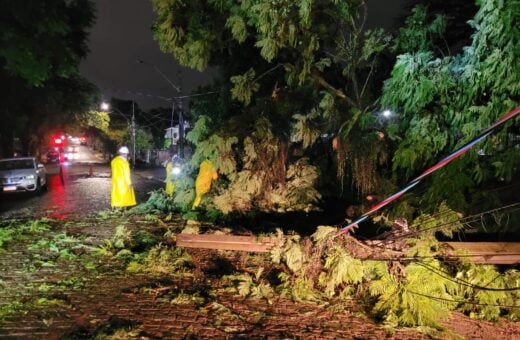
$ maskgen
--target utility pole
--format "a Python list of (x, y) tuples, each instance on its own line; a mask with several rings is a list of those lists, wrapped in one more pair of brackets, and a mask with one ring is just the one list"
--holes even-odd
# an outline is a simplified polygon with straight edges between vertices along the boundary
[(173, 124), (175, 109), (175, 100), (173, 100), (172, 103), (171, 119), (170, 130), (171, 145), (171, 149), (173, 150), (174, 140), (173, 128)]
[(134, 101), (132, 101), (132, 119), (131, 123), (133, 148), (132, 147), (133, 151), (132, 162), (134, 167), (135, 167), (136, 147), (136, 131), (135, 114)]
[(182, 102), (181, 100), (179, 107), (179, 155), (183, 160), (184, 158), (184, 123), (182, 107)]
[[(182, 98), (179, 98), (180, 102), (179, 107), (178, 117), (179, 121), (179, 137), (178, 152), (180, 157), (184, 159), (184, 123), (182, 109)], [(160, 69), (157, 65), (141, 60), (136, 61), (141, 64), (146, 64), (152, 67), (179, 95), (182, 95), (182, 91), (181, 89), (182, 83), (182, 79), (180, 75), (180, 70), (178, 74), (180, 82), (180, 86), (175, 85)], [(175, 108), (175, 102), (176, 98), (173, 97), (171, 124), (172, 142), (173, 147), (173, 119)]]
[[(182, 98), (183, 97), (179, 98), (179, 118), (178, 116), (179, 122), (179, 145), (178, 149), (179, 151), (179, 155), (183, 160), (184, 158), (184, 126), (183, 111)], [(180, 71), (179, 71), (177, 75), (178, 75), (178, 84), (179, 82), (178, 91), (181, 95), (182, 93), (182, 75)]]

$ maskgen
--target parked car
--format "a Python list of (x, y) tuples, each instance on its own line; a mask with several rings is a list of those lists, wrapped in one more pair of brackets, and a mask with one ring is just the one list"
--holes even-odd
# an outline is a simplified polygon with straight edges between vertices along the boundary
[(46, 162), (49, 163), (59, 163), (60, 161), (60, 155), (59, 151), (53, 150), (49, 150), (46, 155)]
[(33, 157), (22, 157), (20, 158), (0, 159), (0, 193), (19, 192), (32, 192), (39, 193), (47, 187), (46, 168)]

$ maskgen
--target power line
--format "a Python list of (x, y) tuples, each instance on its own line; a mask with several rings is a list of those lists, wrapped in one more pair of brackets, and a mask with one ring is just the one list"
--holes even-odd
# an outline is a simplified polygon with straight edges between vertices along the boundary
[(357, 219), (346, 226), (339, 226), (342, 228), (337, 232), (336, 236), (343, 234), (356, 227), (362, 222), (366, 220), (370, 215), (396, 200), (398, 199), (421, 182), (421, 181), (432, 173), (443, 167), (464, 154), (468, 151), (475, 145), (489, 136), (497, 128), (506, 122), (516, 117), (520, 112), (520, 105), (502, 116), (491, 125), (474, 138), (445, 157), (432, 166), (428, 168), (417, 177), (410, 182), (403, 188), (377, 204)]
[(108, 92), (121, 93), (137, 96), (152, 98), (160, 99), (167, 102), (171, 102), (179, 99), (183, 99), (202, 96), (220, 93), (220, 91), (211, 91), (199, 93), (195, 93), (191, 94), (168, 97), (137, 91), (127, 90), (129, 89), (108, 88), (106, 87), (101, 89), (110, 91)]
[(455, 303), (467, 304), (483, 306), (499, 307), (504, 308), (520, 308), (520, 306), (514, 305), (489, 304), (462, 300), (454, 300), (446, 298), (438, 297), (422, 293), (412, 291), (408, 290), (410, 293), (428, 298), (435, 300), (441, 301), (445, 301)]
[[(455, 259), (450, 261), (450, 256), (446, 257), (440, 254), (434, 255), (423, 255), (407, 256), (385, 257), (370, 257), (362, 258), (365, 260), (369, 260), (385, 262), (399, 261), (403, 262), (405, 261), (410, 262), (414, 262), (423, 259), (441, 259), (445, 262), (452, 262), (456, 261)], [(487, 255), (477, 254), (460, 254), (452, 256), (455, 258), (463, 258), (482, 257)], [(520, 256), (520, 253), (508, 253), (506, 254), (498, 254), (495, 256)], [(385, 248), (378, 245), (374, 245), (374, 247)]]
[[(514, 207), (520, 206), (520, 201), (515, 203), (511, 204), (500, 207), (486, 211), (464, 217), (459, 219), (438, 224), (429, 228), (414, 230), (402, 234), (387, 238), (386, 240), (396, 240), (412, 236), (418, 235), (418, 234), (437, 229), (458, 223), (464, 224), (479, 221), (485, 215), (491, 214), (507, 209)], [(428, 224), (436, 219), (433, 218), (417, 224), (412, 225), (412, 227), (416, 228), (423, 225)], [(520, 210), (515, 208), (513, 211)]]
[(490, 291), (515, 291), (520, 290), (520, 287), (510, 288), (490, 288), (474, 284), (461, 279), (451, 277), (450, 274), (429, 265), (423, 262), (416, 262), (416, 264), (421, 266), (425, 268), (431, 272), (436, 274), (452, 282), (468, 287), (479, 290)]

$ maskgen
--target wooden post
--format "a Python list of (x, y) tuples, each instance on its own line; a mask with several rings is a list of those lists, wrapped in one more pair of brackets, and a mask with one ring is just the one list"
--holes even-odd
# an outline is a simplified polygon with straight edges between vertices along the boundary
[(196, 234), (178, 234), (176, 238), (177, 246), (191, 248), (198, 248), (241, 251), (254, 252), (269, 252), (274, 243), (273, 239), (268, 237), (241, 236), (227, 235), (204, 234), (200, 235)]

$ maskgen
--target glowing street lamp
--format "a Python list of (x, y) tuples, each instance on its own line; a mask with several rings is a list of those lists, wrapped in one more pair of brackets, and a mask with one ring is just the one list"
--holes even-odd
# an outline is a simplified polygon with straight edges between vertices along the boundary
[(388, 109), (384, 109), (386, 110), (382, 111), (382, 116), (386, 118), (390, 118), (393, 114), (394, 113), (390, 110)]
[[(118, 109), (114, 108), (115, 112), (124, 117), (126, 119), (127, 123), (132, 135), (132, 142), (133, 146), (132, 153), (132, 164), (135, 165), (136, 143), (136, 126), (135, 119), (134, 102), (132, 99), (132, 114), (131, 121), (121, 112)], [(100, 105), (101, 110), (106, 111), (110, 110), (110, 104), (106, 102), (102, 102)]]

